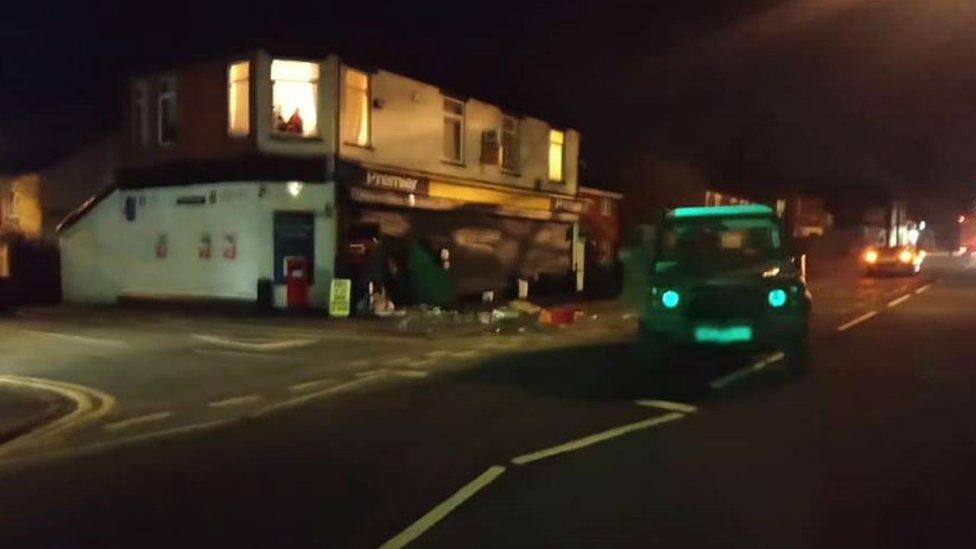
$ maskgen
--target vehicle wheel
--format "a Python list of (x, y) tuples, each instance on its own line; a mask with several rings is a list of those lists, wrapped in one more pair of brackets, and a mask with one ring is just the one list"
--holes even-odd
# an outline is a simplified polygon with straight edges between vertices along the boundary
[(809, 348), (807, 338), (803, 337), (793, 341), (786, 346), (783, 350), (784, 355), (784, 361), (789, 371), (794, 374), (801, 374), (807, 370), (809, 363)]

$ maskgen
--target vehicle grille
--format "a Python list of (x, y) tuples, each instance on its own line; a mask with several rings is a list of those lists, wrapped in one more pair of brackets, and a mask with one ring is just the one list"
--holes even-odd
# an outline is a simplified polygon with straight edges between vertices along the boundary
[(689, 318), (693, 320), (705, 319), (714, 320), (724, 320), (742, 318), (754, 318), (760, 316), (764, 309), (764, 293), (761, 289), (751, 288), (703, 288), (695, 292), (689, 302), (688, 313)]

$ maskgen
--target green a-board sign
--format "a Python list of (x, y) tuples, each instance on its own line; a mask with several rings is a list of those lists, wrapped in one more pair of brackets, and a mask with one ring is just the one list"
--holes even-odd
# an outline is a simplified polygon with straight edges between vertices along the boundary
[(351, 279), (336, 278), (331, 281), (331, 286), (329, 306), (329, 315), (335, 317), (347, 317), (350, 315), (351, 299)]

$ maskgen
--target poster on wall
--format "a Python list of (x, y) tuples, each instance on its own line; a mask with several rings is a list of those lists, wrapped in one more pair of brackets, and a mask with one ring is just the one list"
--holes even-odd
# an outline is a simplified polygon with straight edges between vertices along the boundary
[(351, 279), (341, 278), (332, 279), (329, 300), (329, 315), (335, 317), (349, 317), (351, 306)]
[(155, 249), (155, 254), (156, 258), (165, 259), (168, 255), (168, 237), (166, 233), (158, 233)]
[(226, 232), (224, 235), (224, 241), (223, 256), (225, 259), (232, 260), (236, 259), (237, 253), (237, 235), (233, 232)]
[(198, 249), (198, 257), (202, 259), (210, 259), (211, 255), (211, 237), (210, 233), (204, 233), (201, 238)]

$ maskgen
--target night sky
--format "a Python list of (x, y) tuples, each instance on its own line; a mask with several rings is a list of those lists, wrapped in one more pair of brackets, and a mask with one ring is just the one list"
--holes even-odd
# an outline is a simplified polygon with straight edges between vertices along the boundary
[(922, 214), (943, 215), (976, 197), (976, 2), (965, 0), (835, 0), (545, 3), (383, 2), (332, 3), (322, 0), (312, 3), (271, 2), (255, 3), (98, 2), (92, 5), (25, 2), (6, 7), (0, 27), (0, 169), (7, 172), (43, 164), (116, 127), (119, 116), (118, 96), (126, 75), (145, 66), (159, 66), (189, 56), (202, 57), (264, 45), (340, 53), (582, 131), (585, 183), (639, 194), (645, 188), (687, 178), (713, 181), (718, 187), (751, 192), (774, 184), (817, 190), (836, 200), (890, 192), (908, 197)]

